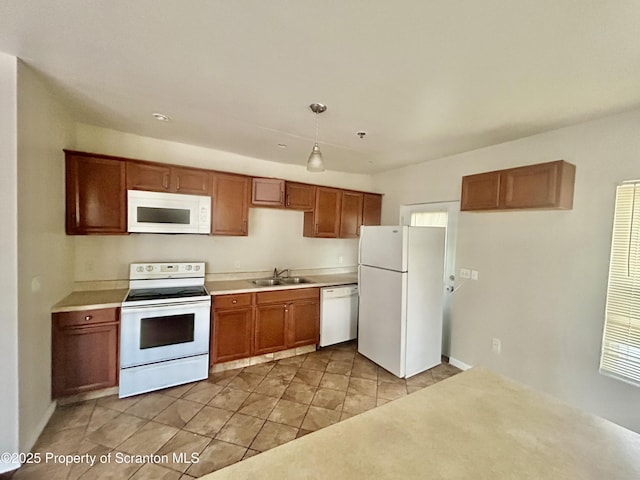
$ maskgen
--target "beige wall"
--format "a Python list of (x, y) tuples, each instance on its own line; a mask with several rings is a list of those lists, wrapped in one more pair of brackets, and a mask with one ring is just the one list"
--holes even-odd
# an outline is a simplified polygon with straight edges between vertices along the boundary
[[(271, 270), (275, 267), (296, 269), (337, 268), (357, 265), (357, 239), (315, 239), (302, 237), (303, 217), (302, 212), (262, 208), (250, 208), (249, 235), (245, 237), (183, 235), (78, 236), (75, 240), (75, 280), (80, 281), (127, 279), (129, 263), (151, 261), (207, 261), (207, 273), (238, 273)], [(281, 164), (237, 155), (226, 152), (134, 135), (78, 123), (76, 130), (76, 150), (118, 155), (125, 157), (188, 165), (259, 176), (265, 176), (372, 191), (372, 178), (368, 175), (348, 174), (328, 171), (321, 174), (308, 173), (304, 167)]]
[[(397, 223), (400, 204), (459, 200), (462, 175), (496, 169), (562, 159), (577, 165), (574, 206), (572, 211), (522, 211), (487, 213), (460, 213), (455, 267), (479, 270), (479, 281), (458, 281), (459, 289), (452, 297), (451, 357), (470, 365), (482, 365), (554, 395), (579, 407), (640, 432), (640, 389), (599, 374), (598, 366), (605, 300), (615, 187), (622, 179), (640, 179), (640, 109), (627, 113), (526, 138), (377, 175), (374, 180), (386, 193), (383, 209), (383, 223)], [(493, 337), (501, 339), (502, 354), (492, 353), (491, 345)]]
[(73, 238), (64, 234), (64, 158), (62, 149), (73, 144), (74, 127), (67, 114), (33, 70), (19, 61), (18, 66), (18, 209), (18, 259), (19, 339), (20, 445), (21, 451), (28, 451), (36, 440), (52, 411), (51, 390), (51, 306), (69, 293), (72, 287), (73, 273)]
[[(17, 278), (18, 274), (17, 255), (18, 242), (17, 229), (17, 118), (16, 110), (17, 72), (17, 58), (0, 53), (0, 162), (2, 169), (0, 180), (0, 220), (2, 227), (0, 231), (0, 292), (0, 365), (2, 365), (2, 387), (0, 391), (0, 453), (5, 452), (19, 452), (18, 390), (18, 301)], [(18, 466), (1, 458), (0, 463), (0, 474)]]

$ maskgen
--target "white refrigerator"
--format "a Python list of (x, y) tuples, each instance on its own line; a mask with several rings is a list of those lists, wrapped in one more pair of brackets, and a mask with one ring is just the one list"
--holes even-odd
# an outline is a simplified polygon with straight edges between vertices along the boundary
[(400, 378), (409, 377), (438, 365), (441, 361), (442, 322), (443, 314), (445, 238), (445, 229), (435, 227), (381, 226), (362, 226), (360, 234), (359, 267), (359, 309), (358, 352)]

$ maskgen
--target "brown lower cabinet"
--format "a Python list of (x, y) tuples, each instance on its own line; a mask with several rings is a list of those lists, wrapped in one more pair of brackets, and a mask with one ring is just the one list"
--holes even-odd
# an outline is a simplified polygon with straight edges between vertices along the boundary
[(260, 292), (256, 294), (256, 308), (254, 350), (255, 355), (263, 354), (310, 344), (319, 343), (319, 288), (306, 288), (293, 290), (282, 290), (266, 292)]
[(278, 351), (305, 345), (316, 344), (319, 340), (319, 288), (301, 288), (303, 289), (280, 290), (264, 292), (222, 295), (213, 296), (210, 362), (214, 364)]
[(252, 293), (232, 295), (221, 295), (213, 297), (210, 351), (210, 365), (217, 363), (240, 359), (251, 356), (252, 350), (254, 309)]
[(119, 308), (91, 310), (56, 313), (52, 314), (52, 394), (53, 398), (86, 392), (118, 385), (119, 357)]

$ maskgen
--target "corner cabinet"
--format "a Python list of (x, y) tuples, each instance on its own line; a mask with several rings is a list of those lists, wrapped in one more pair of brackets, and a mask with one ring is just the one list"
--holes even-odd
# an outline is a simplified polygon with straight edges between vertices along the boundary
[(248, 235), (248, 224), (249, 190), (251, 182), (251, 178), (247, 176), (217, 172), (213, 172), (212, 177), (212, 211), (211, 234), (216, 235), (244, 236)]
[(528, 209), (571, 209), (573, 205), (573, 198), (575, 175), (575, 165), (561, 160), (557, 161), (471, 175), (462, 177), (461, 211), (478, 211)]
[(66, 184), (66, 233), (72, 235), (101, 234), (127, 234), (126, 205), (126, 163), (106, 156), (83, 154), (65, 150)]
[(52, 394), (53, 398), (86, 392), (118, 385), (119, 362), (118, 358), (119, 346), (119, 308), (110, 308), (81, 311), (54, 313), (52, 317)]

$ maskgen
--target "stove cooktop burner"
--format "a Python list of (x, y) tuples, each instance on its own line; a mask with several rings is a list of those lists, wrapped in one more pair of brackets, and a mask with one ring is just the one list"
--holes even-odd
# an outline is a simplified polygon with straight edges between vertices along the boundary
[(207, 290), (202, 286), (180, 286), (176, 287), (157, 288), (139, 289), (134, 289), (130, 290), (125, 300), (127, 302), (154, 300), (167, 299), (177, 299), (207, 296), (208, 294)]

